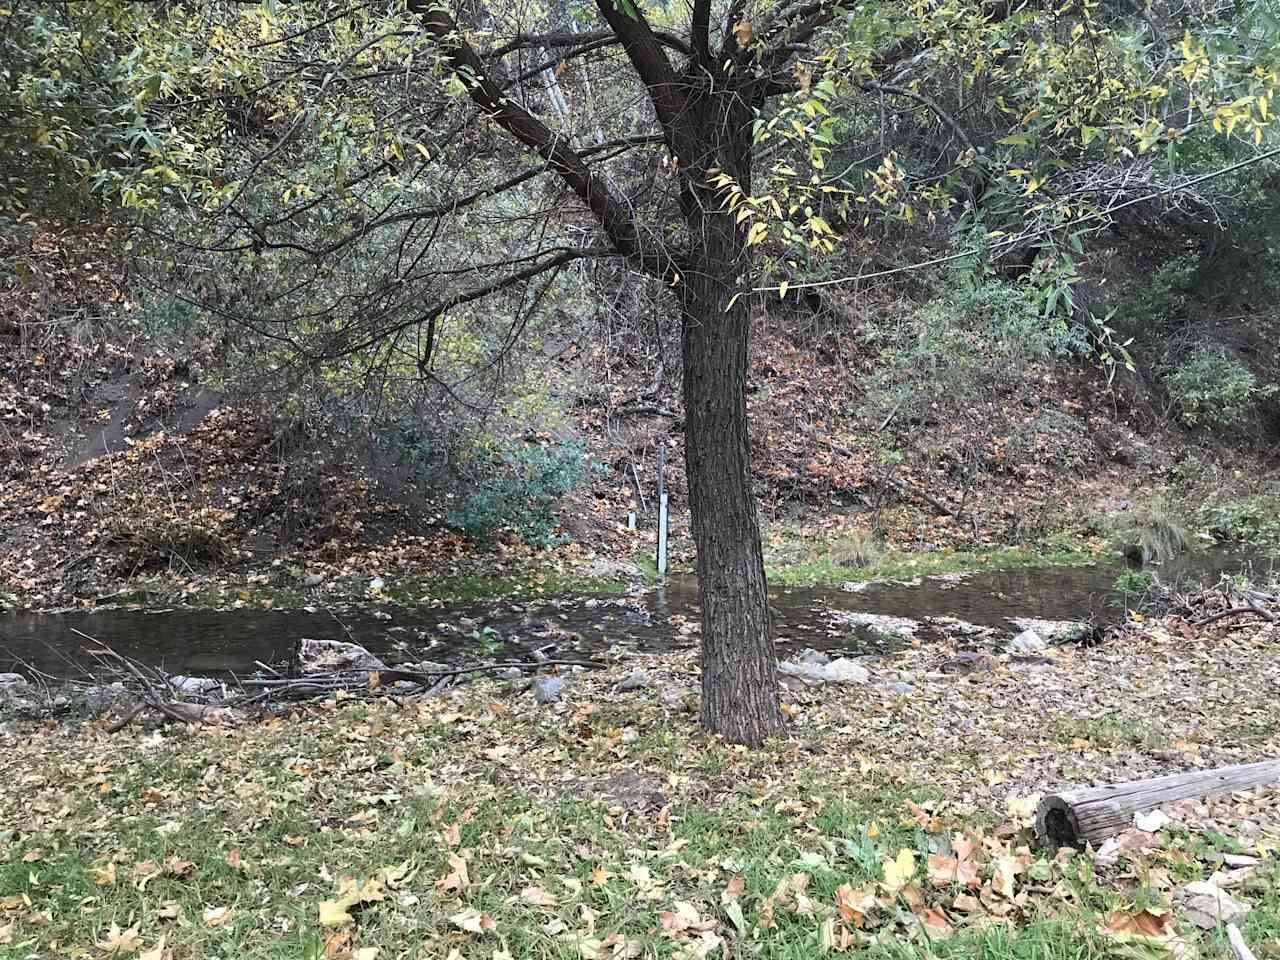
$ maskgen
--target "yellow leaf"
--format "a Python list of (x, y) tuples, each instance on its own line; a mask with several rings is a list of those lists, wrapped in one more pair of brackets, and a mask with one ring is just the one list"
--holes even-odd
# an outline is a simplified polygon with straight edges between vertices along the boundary
[(210, 907), (205, 910), (203, 916), (206, 926), (211, 927), (216, 927), (224, 924), (233, 916), (233, 909), (230, 907)]
[(916, 864), (913, 852), (909, 849), (903, 848), (894, 860), (887, 860), (883, 862), (884, 886), (889, 893), (897, 893), (911, 880), (916, 871)]
[(151, 950), (139, 954), (138, 960), (164, 960), (166, 955), (165, 946), (166, 938), (162, 935), (155, 947)]
[(751, 21), (742, 21), (734, 25), (733, 31), (737, 42), (740, 48), (745, 49), (749, 44), (753, 35), (753, 25)]
[(348, 907), (352, 905), (335, 900), (323, 900), (319, 906), (319, 921), (322, 926), (343, 926), (354, 921), (348, 911)]
[(784, 280), (780, 282), (778, 289), (780, 299), (785, 297), (787, 291), (789, 287), (789, 282)]

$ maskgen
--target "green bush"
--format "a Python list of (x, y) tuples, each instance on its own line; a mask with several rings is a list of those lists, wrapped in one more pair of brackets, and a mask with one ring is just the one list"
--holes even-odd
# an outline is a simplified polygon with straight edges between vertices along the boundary
[(1112, 591), (1112, 600), (1114, 605), (1127, 608), (1138, 606), (1155, 584), (1155, 577), (1151, 572), (1140, 570), (1125, 570), (1114, 581)]
[(1269, 543), (1280, 543), (1280, 495), (1258, 495), (1245, 499), (1207, 507), (1202, 511), (1201, 516), (1207, 529), (1220, 540), (1262, 544)]
[(1189, 426), (1223, 429), (1238, 426), (1257, 402), (1275, 394), (1277, 387), (1273, 385), (1261, 385), (1252, 371), (1241, 361), (1219, 348), (1203, 347), (1198, 349), (1175, 367), (1163, 379), (1171, 401), (1177, 406), (1180, 418)]
[(1179, 320), (1185, 320), (1191, 308), (1191, 296), (1197, 280), (1198, 260), (1190, 256), (1180, 256), (1167, 261), (1158, 268), (1147, 282), (1129, 292), (1116, 311), (1116, 321), (1125, 333), (1144, 338), (1150, 338), (1167, 332), (1170, 325)]
[(556, 503), (581, 481), (587, 465), (582, 441), (571, 441), (554, 448), (509, 445), (472, 474), (471, 481), (474, 489), (461, 506), (447, 515), (448, 524), (482, 544), (491, 543), (503, 529), (513, 529), (529, 547), (544, 548), (557, 544), (553, 511)]

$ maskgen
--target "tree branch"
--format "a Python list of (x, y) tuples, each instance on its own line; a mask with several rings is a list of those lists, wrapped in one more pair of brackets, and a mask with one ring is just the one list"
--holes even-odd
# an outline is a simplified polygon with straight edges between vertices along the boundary
[(870, 92), (881, 92), (893, 95), (902, 96), (912, 99), (923, 105), (942, 121), (964, 145), (969, 150), (975, 149), (973, 142), (966, 132), (952, 116), (945, 111), (933, 100), (926, 96), (908, 88), (890, 84), (872, 83), (863, 83), (858, 85), (860, 89)]
[(634, 3), (628, 3), (629, 11), (620, 10), (613, 0), (596, 0), (599, 11), (621, 42), (634, 68), (645, 86), (654, 105), (660, 125), (668, 132), (673, 128), (684, 105), (684, 98), (680, 93), (677, 76), (664, 50), (643, 15)]
[[(467, 85), (472, 100), (496, 123), (517, 140), (541, 156), (579, 197), (594, 215), (617, 252), (630, 259), (646, 272), (661, 278), (674, 277), (677, 271), (666, 253), (658, 244), (648, 249), (643, 245), (634, 216), (611, 192), (606, 182), (590, 169), (581, 156), (569, 144), (521, 106), (506, 96), (488, 74), (481, 59), (463, 37), (455, 21), (431, 0), (409, 0), (408, 9), (419, 17), (426, 31), (435, 38), (451, 67)], [(666, 64), (665, 55), (646, 27), (646, 32), (662, 63)]]
[(527, 281), (541, 274), (561, 267), (575, 260), (616, 256), (618, 251), (607, 248), (576, 248), (560, 251), (557, 255), (515, 272), (497, 278), (480, 286), (461, 291), (438, 301), (413, 318), (395, 323), (385, 329), (369, 332), (360, 340), (331, 346), (309, 357), (314, 360), (333, 359), (366, 349), (400, 331), (419, 324), (430, 323), (452, 308), (481, 299), (492, 294)]
[[(506, 44), (493, 50), (486, 54), (486, 59), (495, 59), (509, 54), (519, 49), (545, 47), (549, 48), (572, 47), (604, 41), (620, 44), (621, 40), (612, 30), (577, 32), (564, 31), (537, 35), (521, 34)], [(667, 46), (686, 56), (692, 55), (693, 51), (688, 44), (673, 34), (663, 31), (653, 31), (654, 37)]]

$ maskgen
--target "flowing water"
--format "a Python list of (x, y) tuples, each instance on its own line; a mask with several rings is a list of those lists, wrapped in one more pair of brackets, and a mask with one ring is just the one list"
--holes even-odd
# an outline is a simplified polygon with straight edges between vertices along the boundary
[[(0, 617), (0, 671), (41, 672), (58, 678), (82, 677), (95, 663), (86, 634), (131, 658), (177, 673), (202, 676), (246, 675), (287, 664), (298, 637), (356, 641), (392, 663), (422, 660), (461, 662), (483, 659), (528, 659), (536, 649), (559, 658), (590, 657), (611, 649), (657, 652), (693, 646), (698, 640), (696, 583), (690, 578), (672, 578), (664, 586), (633, 597), (613, 599), (566, 598), (555, 600), (473, 603), (414, 608), (370, 606), (333, 613), (320, 609), (277, 611), (243, 609), (226, 611), (114, 609), (52, 613), (23, 613)], [(1013, 632), (1010, 618), (1111, 621), (1122, 614), (1110, 601), (1119, 565), (973, 573), (962, 578), (935, 577), (911, 583), (881, 582), (855, 593), (834, 589), (775, 589), (771, 594), (782, 652), (809, 646), (854, 655), (883, 652), (893, 641), (874, 631), (854, 628), (839, 621), (839, 613), (849, 611), (915, 619), (944, 615)], [(1219, 551), (1201, 551), (1161, 575), (1208, 582), (1249, 565), (1251, 557)]]

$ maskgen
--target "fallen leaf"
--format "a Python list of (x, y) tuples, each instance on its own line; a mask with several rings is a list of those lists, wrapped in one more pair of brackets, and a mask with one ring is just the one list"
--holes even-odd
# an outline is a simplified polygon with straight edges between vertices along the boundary
[(887, 892), (895, 894), (903, 888), (909, 882), (916, 872), (916, 864), (913, 852), (909, 849), (902, 848), (894, 860), (887, 860), (882, 863), (884, 878), (883, 884)]
[(468, 908), (460, 913), (450, 916), (450, 920), (454, 925), (467, 932), (480, 933), (494, 929), (496, 924), (493, 918), (472, 908)]
[(532, 905), (545, 908), (554, 907), (559, 903), (557, 897), (544, 889), (536, 886), (532, 886), (524, 889), (521, 893), (521, 899)]
[(232, 917), (234, 910), (230, 907), (222, 906), (224, 907), (212, 907), (206, 908), (203, 914), (203, 918), (206, 926), (211, 927), (216, 927), (224, 924)]
[(135, 924), (123, 931), (117, 923), (112, 923), (105, 938), (96, 944), (101, 949), (114, 956), (128, 955), (137, 952), (140, 947), (140, 924)]

